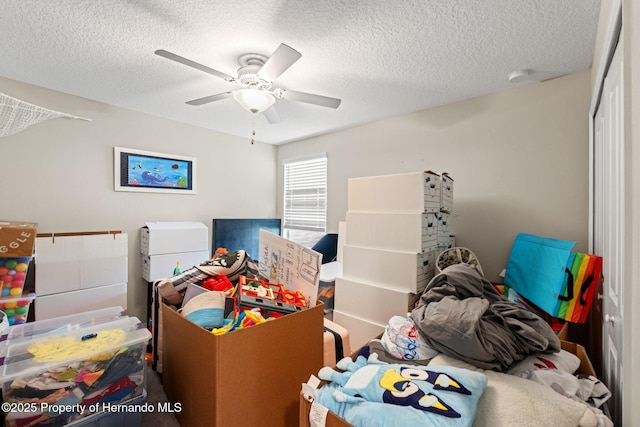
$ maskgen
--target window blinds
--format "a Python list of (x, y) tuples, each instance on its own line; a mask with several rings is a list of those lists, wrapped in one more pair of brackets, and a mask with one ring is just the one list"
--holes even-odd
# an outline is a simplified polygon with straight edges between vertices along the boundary
[(313, 231), (326, 232), (327, 171), (327, 159), (326, 155), (316, 157), (284, 162), (284, 228)]

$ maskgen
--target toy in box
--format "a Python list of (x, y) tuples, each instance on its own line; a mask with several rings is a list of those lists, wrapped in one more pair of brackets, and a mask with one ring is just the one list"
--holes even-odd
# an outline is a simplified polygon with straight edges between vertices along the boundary
[(146, 343), (151, 337), (150, 333), (140, 321), (133, 317), (121, 317), (84, 327), (64, 329), (62, 333), (55, 330), (30, 336), (24, 336), (5, 342), (3, 350), (5, 356), (0, 367), (0, 379), (5, 404), (9, 403), (5, 418), (6, 427), (31, 426), (63, 426), (100, 412), (112, 405), (117, 405), (143, 394), (145, 381), (145, 359)]
[(0, 298), (0, 311), (2, 311), (6, 314), (9, 325), (20, 325), (26, 323), (29, 310), (32, 301), (36, 298), (35, 294), (31, 293), (29, 294), (23, 295), (16, 297), (8, 297)]
[(281, 284), (272, 283), (262, 280), (249, 278), (245, 276), (240, 276), (238, 286), (240, 287), (236, 293), (238, 306), (255, 307), (282, 313), (293, 313), (301, 310), (307, 308), (306, 300), (301, 292), (288, 290)]

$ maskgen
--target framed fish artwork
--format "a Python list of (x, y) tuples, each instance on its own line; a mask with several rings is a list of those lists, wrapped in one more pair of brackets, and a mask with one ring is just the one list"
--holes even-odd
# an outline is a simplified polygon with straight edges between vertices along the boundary
[(195, 172), (196, 158), (138, 150), (119, 147), (114, 147), (114, 191), (123, 191), (152, 192), (170, 193), (191, 194), (196, 194), (196, 176)]

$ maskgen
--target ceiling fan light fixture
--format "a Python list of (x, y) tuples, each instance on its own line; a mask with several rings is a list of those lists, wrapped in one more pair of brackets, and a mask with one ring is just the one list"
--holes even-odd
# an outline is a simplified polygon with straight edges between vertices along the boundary
[(270, 107), (275, 101), (275, 97), (267, 92), (255, 89), (242, 89), (233, 92), (234, 99), (246, 110), (253, 113), (258, 113), (263, 111)]
[(511, 83), (520, 83), (531, 79), (532, 70), (528, 69), (524, 69), (520, 70), (517, 70), (510, 73), (508, 77), (508, 81)]

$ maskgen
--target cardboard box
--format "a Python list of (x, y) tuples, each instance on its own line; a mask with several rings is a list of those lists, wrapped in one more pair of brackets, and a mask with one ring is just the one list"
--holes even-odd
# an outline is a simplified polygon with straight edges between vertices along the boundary
[(209, 232), (207, 226), (199, 222), (146, 222), (144, 227), (141, 228), (141, 253), (148, 255), (152, 255), (187, 252), (204, 251), (209, 251)]
[(406, 316), (408, 312), (412, 310), (414, 305), (418, 298), (417, 294), (402, 290), (374, 285), (340, 277), (336, 279), (334, 309), (380, 324), (387, 324), (389, 320), (392, 316)]
[(178, 262), (181, 270), (186, 270), (207, 260), (210, 259), (209, 250), (204, 251), (184, 252), (167, 254), (153, 255), (141, 254), (142, 262), (142, 275), (143, 279), (150, 282), (170, 277), (174, 275), (173, 273)]
[(348, 179), (348, 211), (353, 212), (404, 212), (411, 213), (434, 212), (440, 211), (441, 199), (441, 191), (440, 176), (432, 171), (418, 172), (368, 177), (352, 178)]
[(0, 257), (32, 257), (34, 250), (37, 224), (33, 223), (26, 223), (6, 221), (0, 221)]
[(449, 237), (451, 233), (450, 220), (450, 214), (445, 212), (440, 212), (434, 214), (437, 220), (437, 240), (445, 239)]
[[(584, 348), (578, 344), (566, 341), (561, 341), (562, 349), (570, 352), (576, 355), (580, 359), (581, 363), (576, 373), (596, 376), (591, 363)], [(312, 403), (305, 399), (304, 394), (300, 393), (299, 398), (300, 402), (299, 413), (299, 418), (300, 422), (299, 427), (311, 427), (309, 419), (310, 412), (312, 411)], [(323, 427), (353, 427), (352, 425), (341, 418), (329, 410), (326, 414), (326, 419)], [(324, 414), (326, 409), (317, 410), (320, 414)], [(314, 415), (316, 410), (314, 407)]]
[(448, 249), (455, 247), (455, 237), (454, 235), (450, 235), (448, 236), (438, 236), (437, 255), (438, 255), (445, 250)]
[(323, 366), (323, 304), (251, 327), (221, 335), (215, 335), (184, 318), (170, 307), (163, 303), (163, 386), (169, 401), (182, 404), (182, 411), (176, 414), (179, 424), (190, 427), (207, 426), (220, 427), (297, 426), (299, 422), (298, 415), (300, 385)]
[(454, 181), (447, 173), (443, 173), (441, 177), (441, 204), (440, 211), (445, 212), (452, 213), (454, 204), (453, 197)]
[(74, 233), (36, 237), (36, 286), (38, 297), (83, 289), (88, 289), (120, 283), (126, 283), (128, 279), (128, 234), (119, 232), (115, 234)]
[(344, 252), (343, 277), (360, 281), (384, 286), (413, 293), (419, 293), (433, 276), (435, 270), (436, 248), (421, 253), (394, 251), (345, 245)]
[(359, 246), (396, 251), (417, 252), (424, 252), (436, 246), (438, 234), (438, 213), (389, 213), (367, 212), (346, 212), (346, 220), (349, 231), (346, 237), (346, 244), (353, 246)]
[(580, 365), (576, 373), (577, 374), (583, 374), (592, 376), (597, 377), (596, 373), (584, 347), (582, 345), (575, 343), (569, 341), (561, 340), (561, 348), (577, 356), (580, 360)]

